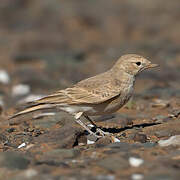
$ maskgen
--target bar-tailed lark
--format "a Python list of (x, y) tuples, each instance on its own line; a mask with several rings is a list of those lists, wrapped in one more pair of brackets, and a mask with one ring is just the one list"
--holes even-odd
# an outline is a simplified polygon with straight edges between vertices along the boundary
[[(88, 116), (93, 116), (109, 114), (113, 113), (120, 109), (124, 105), (126, 104), (132, 95), (136, 75), (146, 69), (152, 68), (158, 66), (157, 64), (153, 64), (145, 58), (139, 55), (133, 54), (128, 54), (120, 57), (113, 67), (108, 71), (90, 78), (81, 81), (69, 88), (63, 89), (65, 90), (60, 90), (41, 99), (34, 101), (32, 106), (24, 110), (13, 115), (11, 118), (14, 118), (20, 115), (39, 110), (55, 108), (59, 110), (65, 111), (74, 116), (75, 121), (88, 131), (89, 133), (94, 135), (98, 137), (97, 133), (103, 136), (107, 133), (96, 126), (96, 125)], [(92, 132), (87, 125), (80, 120), (83, 115), (90, 123), (96, 127), (96, 133)]]

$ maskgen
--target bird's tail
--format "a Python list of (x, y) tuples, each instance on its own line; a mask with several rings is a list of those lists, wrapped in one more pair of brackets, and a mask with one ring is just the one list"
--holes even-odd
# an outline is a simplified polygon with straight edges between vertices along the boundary
[(25, 110), (19, 112), (10, 117), (9, 119), (12, 119), (24, 114), (25, 114), (39, 110), (48, 109), (52, 108), (55, 106), (52, 104), (37, 104), (35, 105), (34, 105), (25, 109)]

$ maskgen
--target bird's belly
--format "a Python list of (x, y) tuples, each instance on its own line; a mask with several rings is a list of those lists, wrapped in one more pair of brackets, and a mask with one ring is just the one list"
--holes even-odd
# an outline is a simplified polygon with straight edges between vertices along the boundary
[(107, 101), (107, 102), (96, 105), (91, 106), (85, 113), (90, 116), (103, 115), (109, 114), (113, 113), (117, 111), (124, 105), (127, 103), (131, 96), (131, 94), (130, 94), (127, 96), (123, 97), (123, 98), (119, 96), (119, 97), (110, 101)]
[(103, 104), (105, 105), (101, 107), (103, 108), (97, 110), (97, 112), (101, 112), (100, 113), (99, 115), (104, 114), (109, 114), (113, 113), (117, 111), (128, 102), (132, 95), (133, 90), (133, 86), (132, 88), (129, 88), (122, 93), (116, 98), (114, 98), (110, 100)]
[(92, 104), (94, 105), (89, 104), (83, 105), (70, 105), (62, 107), (60, 107), (60, 109), (71, 114), (75, 114), (79, 112), (83, 112), (87, 115), (89, 116), (93, 116), (109, 114), (115, 112), (121, 108), (126, 102), (126, 100), (118, 99), (118, 98), (110, 102), (108, 101), (103, 103), (97, 104)]
[(73, 115), (80, 112), (84, 112), (84, 113), (88, 112), (89, 115), (89, 113), (91, 114), (98, 113), (95, 111), (97, 111), (93, 106), (89, 105), (62, 105), (64, 106), (60, 106), (59, 109), (69, 113)]
[(125, 92), (120, 94), (120, 95), (105, 102), (97, 104), (90, 104), (72, 105), (65, 105), (60, 107), (60, 109), (67, 112), (71, 114), (75, 114), (79, 112), (82, 112), (89, 116), (93, 116), (109, 114), (113, 113), (120, 109), (121, 107), (127, 103), (130, 98), (132, 94), (133, 89), (129, 89), (128, 91), (123, 91)]
[(102, 112), (102, 114), (110, 114), (115, 112), (119, 110), (122, 106), (126, 104), (130, 97), (131, 96), (127, 96), (123, 98), (122, 97), (118, 97), (118, 98), (113, 100), (109, 103), (105, 107)]

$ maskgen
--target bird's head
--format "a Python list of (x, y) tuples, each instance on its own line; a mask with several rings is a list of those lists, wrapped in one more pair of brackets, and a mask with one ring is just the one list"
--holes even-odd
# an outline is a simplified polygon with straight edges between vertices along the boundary
[(148, 60), (142, 56), (134, 54), (129, 54), (121, 56), (115, 64), (114, 67), (118, 69), (122, 70), (129, 74), (136, 76), (139, 72), (141, 72), (146, 69), (153, 68), (158, 66), (158, 64), (153, 64)]

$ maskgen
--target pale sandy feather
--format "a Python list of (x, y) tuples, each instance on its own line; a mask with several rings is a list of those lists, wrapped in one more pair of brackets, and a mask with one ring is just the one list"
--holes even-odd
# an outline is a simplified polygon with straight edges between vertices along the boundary
[(121, 88), (120, 89), (120, 84), (116, 85), (115, 84), (114, 79), (112, 79), (112, 75), (110, 71), (105, 73), (104, 73), (81, 81), (75, 85), (73, 87), (58, 91), (53, 94), (52, 94), (37, 101), (34, 103), (40, 104), (44, 103), (57, 104), (84, 104), (98, 104), (106, 101), (114, 97), (119, 95)]
[(31, 107), (26, 108), (26, 109), (15, 114), (8, 119), (11, 119), (17, 117), (21, 115), (29, 113), (35, 111), (44, 109), (53, 108), (54, 106), (50, 104), (38, 104), (40, 105), (35, 105)]

